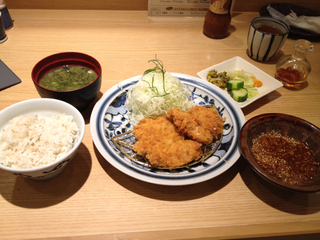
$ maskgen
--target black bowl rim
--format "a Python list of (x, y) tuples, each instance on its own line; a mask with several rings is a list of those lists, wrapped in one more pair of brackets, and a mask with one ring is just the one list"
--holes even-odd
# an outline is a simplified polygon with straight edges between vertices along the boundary
[[(36, 86), (45, 90), (53, 92), (62, 93), (68, 93), (77, 91), (87, 87), (91, 85), (99, 79), (101, 78), (102, 73), (102, 69), (101, 65), (97, 59), (87, 54), (79, 52), (62, 52), (58, 53), (52, 54), (42, 59), (36, 63), (32, 70), (31, 75), (32, 80)], [(96, 61), (97, 65), (98, 63), (98, 68), (100, 72), (95, 80), (90, 83), (87, 85), (73, 90), (63, 91), (54, 90), (46, 88), (38, 84), (34, 77), (33, 77), (35, 69), (41, 62), (54, 56), (62, 55), (66, 55), (68, 54), (84, 55), (87, 57), (91, 58)], [(76, 59), (79, 60), (81, 59)]]
[(291, 120), (295, 120), (295, 122), (299, 122), (305, 126), (316, 131), (320, 134), (320, 128), (316, 126), (308, 121), (298, 117), (291, 115), (280, 113), (264, 113), (266, 114), (261, 114), (254, 117), (250, 119), (242, 126), (238, 140), (240, 151), (242, 155), (250, 165), (253, 170), (261, 177), (271, 183), (284, 189), (293, 191), (306, 192), (312, 193), (313, 192), (320, 192), (320, 187), (310, 186), (309, 187), (298, 185), (294, 185), (286, 184), (285, 182), (281, 182), (276, 180), (267, 174), (262, 169), (259, 165), (252, 162), (249, 156), (247, 155), (245, 146), (244, 145), (244, 134), (248, 126), (256, 121), (261, 119), (265, 119), (269, 117), (277, 117), (283, 120), (288, 120), (289, 117)]

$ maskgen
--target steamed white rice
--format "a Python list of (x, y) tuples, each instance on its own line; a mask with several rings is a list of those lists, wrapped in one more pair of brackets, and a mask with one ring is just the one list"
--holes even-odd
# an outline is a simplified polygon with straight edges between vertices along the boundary
[(7, 126), (0, 131), (0, 163), (5, 166), (17, 169), (28, 169), (43, 166), (54, 162), (61, 157), (67, 154), (71, 150), (78, 135), (79, 129), (72, 116), (62, 114), (49, 117), (47, 117), (40, 115), (21, 115), (10, 120)]

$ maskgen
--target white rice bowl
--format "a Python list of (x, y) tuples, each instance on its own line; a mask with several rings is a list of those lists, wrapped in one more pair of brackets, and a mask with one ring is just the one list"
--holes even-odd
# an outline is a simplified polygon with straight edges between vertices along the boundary
[[(55, 154), (56, 159), (45, 162), (49, 159), (47, 159), (42, 163), (27, 167), (28, 166), (16, 166), (1, 164), (1, 158), (0, 161), (0, 168), (15, 175), (31, 178), (35, 180), (45, 180), (50, 179), (58, 175), (65, 167), (76, 153), (83, 139), (85, 132), (85, 123), (82, 115), (75, 107), (63, 101), (49, 98), (41, 98), (37, 99), (32, 99), (20, 102), (8, 107), (0, 112), (0, 131), (9, 126), (9, 121), (20, 116), (30, 116), (39, 115), (41, 119), (45, 118), (49, 119), (54, 116), (66, 116), (70, 117), (77, 127), (76, 136), (64, 141), (69, 141), (67, 148), (62, 150), (61, 154)], [(2, 153), (0, 153), (0, 157), (4, 157)], [(60, 146), (65, 143), (60, 142)], [(70, 145), (70, 141), (72, 141), (72, 145)]]

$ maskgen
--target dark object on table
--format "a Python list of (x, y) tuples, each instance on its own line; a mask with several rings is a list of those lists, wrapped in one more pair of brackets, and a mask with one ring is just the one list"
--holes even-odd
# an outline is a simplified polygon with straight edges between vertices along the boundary
[(10, 87), (19, 83), (21, 83), (21, 80), (14, 74), (10, 68), (5, 65), (5, 63), (0, 60), (0, 90)]
[[(72, 52), (63, 52), (65, 53), (60, 53), (49, 56), (43, 59), (36, 64), (32, 71), (32, 79), (36, 88), (38, 92), (41, 97), (50, 98), (55, 98), (67, 102), (76, 107), (79, 111), (83, 111), (94, 101), (98, 94), (100, 90), (101, 84), (101, 74), (102, 70), (100, 65), (98, 61), (94, 58), (88, 55), (82, 53)], [(84, 87), (73, 90), (65, 91), (52, 90), (41, 86), (39, 82), (43, 75), (52, 70), (66, 65), (75, 65), (85, 67), (90, 69), (94, 71), (98, 76), (94, 81)]]
[(13, 22), (9, 12), (6, 6), (6, 5), (5, 1), (0, 1), (0, 8), (1, 16), (2, 16), (5, 29), (7, 30), (13, 27)]
[(231, 16), (230, 9), (232, 4), (232, 0), (218, 0), (214, 2), (212, 0), (208, 11), (206, 12), (205, 17), (203, 28), (203, 33), (207, 36), (211, 38), (217, 39), (221, 39), (226, 37), (230, 35), (228, 31), (231, 20)]
[[(318, 11), (306, 8), (292, 4), (286, 3), (271, 3), (270, 6), (281, 13), (285, 15), (288, 15), (291, 11), (291, 10), (296, 13), (298, 17), (302, 15), (307, 16), (320, 16), (320, 12)], [(308, 32), (309, 31), (304, 31), (303, 29), (292, 26), (290, 26), (290, 32), (288, 37), (293, 39), (302, 38), (306, 39), (310, 41), (320, 41), (320, 34)], [(267, 5), (263, 7), (259, 10), (260, 16), (270, 16), (270, 15), (267, 9), (268, 5)]]
[(8, 37), (7, 38), (7, 34), (6, 34), (4, 25), (3, 20), (1, 13), (0, 14), (0, 43), (2, 43), (6, 41)]
[[(274, 113), (264, 114), (254, 117), (245, 123), (241, 130), (239, 141), (241, 153), (245, 158), (257, 174), (269, 182), (284, 189), (302, 192), (320, 192), (320, 129), (312, 124), (302, 119), (290, 115)], [(261, 136), (265, 136), (269, 137), (265, 143), (260, 145), (261, 148), (258, 154), (255, 148), (257, 143)], [(297, 183), (297, 175), (302, 174), (299, 177), (305, 178), (305, 180)], [(300, 151), (305, 145), (307, 150)], [(306, 155), (307, 152), (314, 153), (310, 155)], [(263, 157), (261, 163), (259, 159), (262, 155)], [(277, 146), (273, 145), (277, 142)], [(276, 136), (279, 138), (272, 138)]]

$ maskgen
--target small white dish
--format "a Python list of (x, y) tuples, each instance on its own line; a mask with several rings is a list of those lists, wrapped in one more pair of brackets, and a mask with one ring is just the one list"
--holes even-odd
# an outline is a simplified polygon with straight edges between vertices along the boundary
[(263, 86), (258, 88), (259, 94), (256, 96), (238, 104), (242, 108), (243, 108), (262, 97), (279, 88), (283, 86), (283, 84), (268, 74), (264, 72), (252, 64), (248, 62), (239, 56), (235, 57), (215, 65), (208, 68), (197, 73), (198, 76), (204, 80), (206, 80), (207, 74), (210, 70), (216, 69), (219, 73), (228, 70), (243, 70), (254, 74), (256, 78), (263, 82)]

